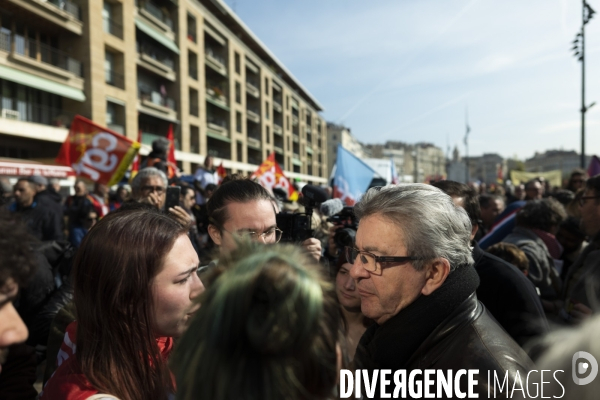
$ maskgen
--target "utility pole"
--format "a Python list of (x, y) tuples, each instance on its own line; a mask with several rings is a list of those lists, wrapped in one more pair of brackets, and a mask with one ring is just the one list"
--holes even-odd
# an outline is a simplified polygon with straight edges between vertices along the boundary
[(465, 154), (466, 168), (466, 182), (464, 183), (468, 184), (470, 179), (470, 169), (469, 164), (470, 164), (468, 148), (468, 136), (470, 132), (470, 128), (468, 124), (468, 109), (466, 109), (465, 117), (466, 131), (464, 139), (464, 142), (466, 150)]
[(585, 114), (587, 110), (593, 106), (595, 102), (586, 107), (585, 100), (585, 26), (591, 19), (595, 13), (595, 12), (585, 0), (582, 0), (582, 22), (581, 31), (576, 36), (576, 38), (573, 42), (574, 46), (571, 50), (575, 50), (574, 56), (575, 55), (581, 63), (582, 72), (581, 77), (582, 81), (581, 86), (581, 149), (580, 167), (584, 170), (586, 166), (585, 157)]

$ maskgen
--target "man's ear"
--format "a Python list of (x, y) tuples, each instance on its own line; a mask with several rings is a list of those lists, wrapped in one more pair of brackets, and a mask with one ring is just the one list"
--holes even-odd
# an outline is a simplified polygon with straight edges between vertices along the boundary
[(472, 229), (470, 239), (472, 241), (476, 235), (478, 231), (479, 227), (480, 226), (476, 223), (474, 224), (472, 224)]
[(209, 234), (211, 238), (216, 245), (221, 246), (222, 239), (220, 230), (214, 225), (213, 224), (209, 224), (207, 228)]
[(426, 266), (427, 270), (426, 277), (426, 281), (424, 286), (421, 291), (422, 294), (426, 296), (429, 295), (439, 288), (446, 280), (450, 272), (450, 264), (448, 260), (444, 258), (435, 258), (430, 264)]

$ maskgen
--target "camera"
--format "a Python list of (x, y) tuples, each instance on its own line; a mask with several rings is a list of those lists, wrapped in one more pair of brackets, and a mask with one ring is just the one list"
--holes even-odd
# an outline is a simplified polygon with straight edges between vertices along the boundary
[(340, 212), (327, 219), (327, 221), (333, 223), (337, 226), (342, 226), (342, 228), (337, 229), (334, 236), (334, 241), (337, 248), (341, 250), (346, 246), (350, 247), (354, 246), (355, 237), (358, 226), (358, 222), (354, 213), (353, 207), (344, 207)]
[(283, 232), (281, 242), (294, 243), (299, 243), (309, 238), (313, 237), (313, 232), (311, 224), (313, 210), (317, 204), (324, 202), (327, 198), (327, 196), (323, 189), (313, 185), (305, 185), (302, 190), (302, 203), (305, 208), (305, 213), (297, 213), (279, 212), (276, 216), (277, 227)]

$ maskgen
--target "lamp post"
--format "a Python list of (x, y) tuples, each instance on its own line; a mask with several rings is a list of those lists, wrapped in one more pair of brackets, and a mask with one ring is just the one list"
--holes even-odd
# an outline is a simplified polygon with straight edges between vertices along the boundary
[(585, 105), (585, 29), (584, 31), (585, 26), (591, 19), (595, 13), (595, 12), (585, 0), (582, 0), (582, 22), (581, 31), (577, 33), (576, 38), (573, 42), (574, 45), (572, 49), (575, 51), (574, 56), (576, 56), (581, 63), (582, 69), (581, 79), (582, 77), (581, 95), (581, 156), (580, 167), (585, 170), (585, 114), (587, 110), (593, 106), (595, 102), (592, 103), (588, 106)]

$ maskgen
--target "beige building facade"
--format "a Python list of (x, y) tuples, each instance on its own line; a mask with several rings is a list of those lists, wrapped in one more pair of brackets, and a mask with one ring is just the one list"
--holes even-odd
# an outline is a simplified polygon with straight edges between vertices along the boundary
[(289, 177), (307, 182), (324, 183), (328, 174), (327, 127), (320, 114), (322, 106), (221, 0), (85, 0), (76, 4), (66, 0), (4, 0), (0, 9), (0, 157), (20, 158), (48, 162), (54, 158), (68, 131), (68, 124), (76, 113), (136, 140), (140, 131), (144, 155), (154, 139), (166, 136), (171, 124), (175, 132), (177, 160), (184, 172), (192, 173), (208, 154), (234, 172), (251, 173), (272, 152)]
[(333, 167), (336, 162), (338, 145), (340, 145), (360, 159), (364, 159), (369, 157), (369, 152), (357, 138), (353, 136), (350, 129), (342, 125), (331, 123), (327, 123), (327, 138), (328, 136), (327, 144), (328, 154), (327, 156), (328, 164), (327, 168), (328, 174), (331, 174)]

